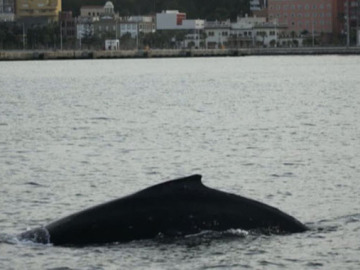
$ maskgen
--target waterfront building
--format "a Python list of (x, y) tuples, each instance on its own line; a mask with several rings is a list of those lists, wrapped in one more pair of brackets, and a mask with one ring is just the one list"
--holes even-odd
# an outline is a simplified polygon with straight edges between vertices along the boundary
[(83, 39), (87, 39), (91, 38), (95, 36), (99, 38), (107, 38), (114, 39), (116, 36), (116, 22), (118, 15), (114, 10), (114, 6), (111, 1), (107, 1), (104, 6), (99, 6), (91, 5), (81, 6), (80, 11), (80, 16), (76, 18), (76, 36), (79, 41), (80, 47)]
[[(336, 36), (346, 32), (347, 25), (346, 25), (348, 11), (350, 15), (350, 26), (355, 28), (359, 20), (359, 0), (277, 0), (268, 0), (268, 16), (269, 20), (281, 24), (287, 24), (289, 32), (294, 32), (298, 35), (305, 32), (311, 33), (316, 35), (325, 34), (332, 34)], [(349, 8), (347, 8), (347, 2), (349, 2)]]
[[(185, 38), (180, 46), (188, 48), (200, 48), (205, 47), (205, 41), (202, 34), (205, 26), (205, 20), (197, 19), (186, 19), (186, 13), (179, 12), (178, 10), (166, 10), (156, 14), (156, 30), (164, 31), (168, 30), (173, 31), (186, 31)], [(174, 37), (173, 43), (176, 44), (176, 41)]]
[(113, 38), (117, 39), (127, 34), (129, 34), (131, 38), (136, 38), (140, 33), (150, 33), (155, 32), (155, 26), (154, 21), (152, 16), (134, 16), (130, 17), (121, 17), (110, 19), (102, 18), (99, 20), (93, 22), (94, 26), (94, 31), (95, 35), (101, 38)]
[(267, 6), (267, 0), (250, 0), (250, 11), (259, 11), (266, 8)]
[(116, 27), (116, 20), (112, 19), (101, 19), (93, 22), (94, 28), (94, 35), (99, 38), (104, 39), (116, 39), (116, 32), (117, 34)]
[(15, 16), (14, 9), (15, 5), (14, 1), (16, 0), (0, 0), (0, 22), (3, 22), (14, 21)]
[(120, 43), (118, 39), (114, 40), (110, 39), (106, 40), (105, 41), (105, 50), (109, 51), (110, 50), (119, 50), (120, 48)]
[[(233, 48), (252, 47), (259, 46), (263, 47), (278, 46), (282, 45), (289, 46), (288, 41), (283, 39), (289, 38), (284, 33), (287, 28), (285, 25), (276, 25), (271, 22), (267, 22), (267, 17), (250, 17), (247, 16), (243, 17), (238, 17), (236, 22), (231, 23), (230, 20), (221, 22), (217, 21), (213, 22), (205, 22), (206, 47), (210, 49), (221, 48)], [(296, 42), (297, 45), (301, 45), (303, 42)]]
[(16, 19), (23, 22), (27, 24), (45, 24), (58, 21), (59, 16), (58, 16), (61, 9), (61, 0), (31, 0), (33, 1), (25, 0), (16, 0)]
[(75, 19), (71, 11), (63, 11), (59, 12), (59, 21), (61, 33), (63, 38), (69, 38), (69, 39), (77, 37), (76, 36), (76, 30)]
[[(92, 37), (103, 40), (110, 40), (109, 44), (105, 43), (105, 49), (110, 47), (113, 48), (119, 48), (116, 46), (108, 45), (111, 44), (116, 44), (112, 41), (117, 40), (124, 36), (128, 35), (127, 39), (131, 39), (133, 43), (138, 43), (138, 39), (139, 33), (151, 33), (155, 31), (155, 24), (153, 16), (136, 16), (120, 17), (118, 13), (115, 12), (113, 3), (111, 1), (107, 1), (104, 6), (82, 6), (80, 10), (80, 16), (76, 19), (77, 36), (81, 44), (81, 39)], [(121, 44), (122, 48), (129, 47)]]
[(254, 25), (253, 30), (254, 43), (256, 46), (267, 47), (297, 47), (303, 45), (303, 39), (300, 37), (296, 37), (286, 34), (287, 29), (287, 25), (276, 25), (272, 22), (264, 22), (259, 24)]
[(236, 22), (232, 23), (231, 26), (231, 33), (229, 42), (231, 47), (246, 47), (255, 46), (256, 44), (256, 34), (253, 28), (257, 25), (262, 24), (266, 22), (266, 18), (264, 17), (250, 17), (246, 16), (244, 17), (238, 17)]
[(226, 20), (228, 21), (206, 21), (205, 24), (205, 28), (204, 28), (206, 39), (206, 48), (211, 49), (218, 49), (227, 46), (230, 34), (231, 29), (231, 25), (230, 20)]
[(348, 24), (349, 22), (349, 27), (350, 33), (355, 33), (355, 37), (357, 34), (357, 32), (360, 28), (360, 0), (351, 0), (347, 1), (345, 0), (343, 5), (342, 6), (342, 10), (339, 11), (340, 14), (344, 14), (344, 17), (343, 24), (340, 25), (340, 32), (343, 33), (347, 33), (348, 29)]
[(76, 29), (76, 37), (79, 41), (80, 45), (81, 48), (81, 40), (85, 38), (89, 38), (94, 36), (94, 22), (92, 18), (90, 17), (79, 17), (75, 19)]
[(94, 6), (81, 6), (80, 11), (80, 17), (97, 18), (101, 17), (99, 16), (103, 14), (104, 14), (104, 6), (96, 6), (92, 5)]
[[(125, 22), (134, 22), (138, 24), (138, 28), (139, 32), (141, 32), (145, 34), (152, 33), (154, 33), (156, 30), (155, 20), (154, 16), (132, 16), (128, 17), (124, 17), (120, 18), (120, 23)], [(123, 34), (123, 30), (121, 34), (122, 36)]]
[(80, 9), (80, 17), (84, 17), (91, 18), (95, 21), (101, 19), (99, 18), (107, 19), (111, 19), (118, 16), (119, 15), (115, 13), (113, 4), (111, 1), (107, 1), (104, 6), (94, 6), (96, 5), (88, 6), (82, 6)]
[[(184, 40), (181, 43), (180, 41), (180, 46), (184, 48), (193, 48), (197, 49), (201, 48), (205, 48), (206, 40), (204, 39), (203, 32), (201, 31), (189, 31), (185, 36)], [(173, 43), (177, 45), (175, 39), (173, 39)]]
[(198, 19), (192, 20), (186, 19), (186, 13), (182, 13), (177, 10), (166, 10), (161, 13), (157, 13), (156, 16), (156, 29), (159, 30), (200, 30), (204, 29), (204, 27), (205, 21), (203, 20)]
[(337, 0), (268, 0), (268, 14), (269, 20), (275, 23), (288, 25), (288, 32), (295, 32), (298, 36), (305, 31), (309, 32), (324, 33), (332, 33), (335, 26), (333, 19), (336, 7), (335, 6)]

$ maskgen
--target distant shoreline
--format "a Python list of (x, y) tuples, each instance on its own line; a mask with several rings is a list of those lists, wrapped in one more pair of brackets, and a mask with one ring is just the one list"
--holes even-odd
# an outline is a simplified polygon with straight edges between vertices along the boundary
[(0, 51), (0, 61), (13, 61), (36, 60), (60, 60), (83, 59), (110, 59), (133, 58), (165, 58), (188, 57), (213, 57), (258, 56), (293, 55), (360, 55), (360, 47), (303, 47), (299, 48), (250, 48), (228, 49), (160, 49), (138, 50), (119, 50), (115, 51), (93, 50), (18, 50)]

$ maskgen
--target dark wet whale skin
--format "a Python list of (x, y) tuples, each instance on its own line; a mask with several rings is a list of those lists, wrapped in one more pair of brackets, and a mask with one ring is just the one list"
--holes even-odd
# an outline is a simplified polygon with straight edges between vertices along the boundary
[(21, 233), (19, 238), (41, 243), (51, 243), (55, 245), (78, 245), (99, 244), (115, 242), (124, 242), (133, 240), (153, 238), (160, 234), (171, 236), (178, 236), (196, 233), (206, 230), (222, 231), (230, 229), (256, 230), (273, 233), (297, 233), (306, 231), (307, 227), (293, 217), (275, 208), (251, 199), (209, 188), (203, 185), (201, 181), (201, 175), (194, 175), (187, 177), (173, 180), (147, 188), (131, 195), (93, 207), (60, 219), (43, 227)]

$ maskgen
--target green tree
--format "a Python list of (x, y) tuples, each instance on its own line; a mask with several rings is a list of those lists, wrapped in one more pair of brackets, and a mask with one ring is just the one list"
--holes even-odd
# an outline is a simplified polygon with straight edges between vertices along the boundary
[(22, 47), (22, 30), (21, 26), (13, 22), (1, 22), (0, 25), (0, 49), (21, 49)]

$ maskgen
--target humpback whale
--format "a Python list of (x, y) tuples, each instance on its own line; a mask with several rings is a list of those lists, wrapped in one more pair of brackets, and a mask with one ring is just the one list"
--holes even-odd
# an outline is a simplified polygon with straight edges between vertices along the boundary
[(193, 175), (188, 177), (173, 180), (152, 186), (130, 195), (96, 206), (92, 207), (57, 220), (45, 226), (26, 231), (20, 234), (18, 238), (46, 244), (50, 243), (54, 245), (80, 245), (101, 244), (154, 238), (158, 235), (173, 236), (181, 236), (209, 230), (218, 231), (225, 231), (230, 229), (257, 230), (261, 232), (281, 234), (285, 233), (297, 233), (306, 231), (307, 227), (295, 218), (273, 207), (251, 199), (207, 187), (201, 182), (201, 175)]

